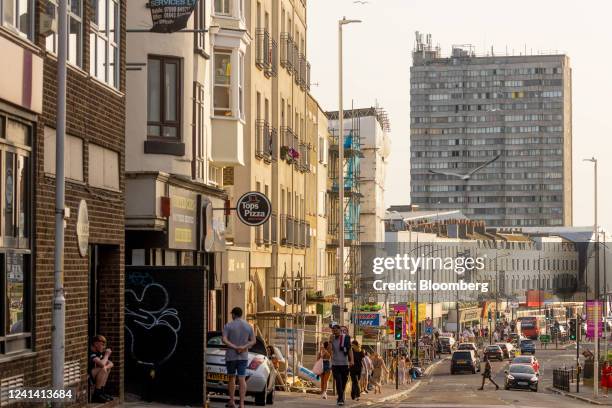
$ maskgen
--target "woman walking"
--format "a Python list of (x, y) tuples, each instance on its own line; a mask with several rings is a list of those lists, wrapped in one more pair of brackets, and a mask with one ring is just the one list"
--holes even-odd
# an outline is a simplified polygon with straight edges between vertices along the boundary
[(323, 399), (327, 399), (327, 393), (328, 381), (330, 377), (331, 373), (331, 356), (328, 350), (329, 345), (328, 341), (322, 342), (322, 344), (317, 355), (317, 359), (321, 359), (323, 363), (323, 372), (320, 376), (321, 386), (321, 395)]
[(362, 363), (362, 368), (360, 382), (362, 392), (368, 393), (368, 388), (369, 378), (372, 372), (372, 361), (369, 356), (368, 352), (364, 350), (364, 355)]
[(398, 383), (403, 386), (406, 382), (406, 369), (405, 360), (403, 356), (399, 356), (398, 366), (398, 370), (399, 378)]
[(381, 392), (381, 381), (384, 374), (388, 373), (388, 370), (383, 360), (378, 353), (374, 353), (372, 361), (373, 365), (372, 384), (374, 388), (374, 394), (378, 393), (379, 395)]

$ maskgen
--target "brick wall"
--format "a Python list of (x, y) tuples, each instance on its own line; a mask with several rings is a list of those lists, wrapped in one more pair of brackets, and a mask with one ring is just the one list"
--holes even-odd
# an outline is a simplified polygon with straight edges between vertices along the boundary
[[(88, 29), (91, 12), (89, 1), (84, 1), (84, 35), (83, 70), (68, 68), (67, 107), (67, 133), (83, 139), (84, 183), (66, 181), (66, 206), (70, 207), (71, 215), (65, 230), (65, 285), (67, 306), (66, 311), (66, 362), (79, 360), (81, 367), (81, 389), (85, 391), (86, 383), (88, 340), (88, 292), (89, 258), (80, 256), (77, 248), (76, 229), (77, 208), (81, 199), (87, 200), (90, 224), (90, 243), (108, 245), (101, 253), (105, 265), (100, 271), (100, 330), (108, 339), (113, 352), (112, 359), (115, 364), (111, 378), (110, 390), (115, 393), (122, 392), (124, 343), (123, 314), (124, 268), (124, 158), (125, 101), (123, 93), (125, 89), (125, 1), (121, 1), (120, 90), (116, 91), (89, 77), (89, 40)], [(53, 290), (55, 223), (54, 215), (55, 179), (44, 174), (44, 126), (55, 128), (56, 92), (56, 57), (44, 53), (44, 37), (38, 36), (37, 43), (44, 58), (44, 79), (43, 112), (36, 126), (33, 150), (34, 161), (33, 180), (34, 209), (33, 276), (34, 291), (33, 330), (34, 353), (0, 361), (2, 378), (23, 374), (27, 386), (49, 386), (51, 382), (51, 326)], [(120, 191), (111, 191), (88, 186), (88, 145), (90, 141), (119, 153)], [(44, 8), (46, 1), (37, 1), (37, 9), (40, 14)], [(81, 404), (86, 396), (82, 393)]]

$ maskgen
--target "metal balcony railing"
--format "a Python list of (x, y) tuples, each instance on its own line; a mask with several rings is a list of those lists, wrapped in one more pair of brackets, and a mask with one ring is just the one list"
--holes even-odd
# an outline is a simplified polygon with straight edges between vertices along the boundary
[(286, 239), (287, 246), (293, 246), (295, 241), (294, 222), (293, 218), (289, 216), (287, 216), (285, 222), (286, 220), (286, 223), (287, 241)]
[(277, 228), (277, 217), (276, 213), (272, 213), (270, 218), (271, 232), (271, 242), (272, 244), (276, 244), (278, 242), (277, 237), (278, 233)]
[(256, 145), (256, 157), (263, 159), (267, 161), (271, 161), (273, 157), (274, 145), (272, 130), (268, 122), (264, 120), (256, 120), (256, 135), (255, 139)]
[(282, 67), (286, 68), (289, 74), (293, 74), (294, 53), (293, 40), (291, 35), (286, 32), (281, 33), (280, 59), (280, 63)]
[(270, 232), (271, 226), (271, 216), (263, 225), (263, 244), (268, 245), (271, 243), (270, 234), (271, 236), (271, 230)]
[(268, 77), (277, 77), (278, 73), (278, 45), (276, 41), (272, 39), (270, 44), (269, 57), (270, 63), (268, 67), (265, 72)]
[(300, 85), (299, 84), (300, 62), (300, 57), (299, 48), (298, 46), (294, 41), (291, 45), (293, 49), (292, 51), (292, 55), (293, 59), (292, 64), (293, 73), (296, 84)]
[(306, 88), (306, 65), (307, 63), (306, 58), (304, 54), (300, 53), (299, 58), (299, 78), (298, 83), (303, 90), (307, 89)]
[(300, 246), (300, 230), (299, 232), (300, 226), (300, 222), (298, 219), (294, 219), (293, 222), (293, 231), (294, 235), (293, 242), (294, 247), (299, 248)]
[(271, 37), (268, 31), (264, 28), (256, 28), (256, 66), (264, 70), (269, 70), (271, 67)]

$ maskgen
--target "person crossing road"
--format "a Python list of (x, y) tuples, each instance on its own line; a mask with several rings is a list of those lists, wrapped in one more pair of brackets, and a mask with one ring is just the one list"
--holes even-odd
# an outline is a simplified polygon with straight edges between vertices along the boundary
[(487, 356), (485, 355), (484, 359), (485, 363), (485, 367), (484, 371), (482, 375), (482, 384), (480, 388), (477, 390), (484, 390), (484, 386), (487, 378), (496, 388), (496, 390), (499, 390), (499, 387), (492, 378), (491, 371), (491, 365), (489, 360)]

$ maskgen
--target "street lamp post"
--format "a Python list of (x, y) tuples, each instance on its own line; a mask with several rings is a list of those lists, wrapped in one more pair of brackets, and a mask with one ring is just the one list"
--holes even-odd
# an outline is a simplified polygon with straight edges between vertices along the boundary
[(593, 389), (595, 397), (598, 397), (599, 371), (599, 307), (599, 277), (599, 244), (598, 221), (598, 205), (597, 160), (595, 157), (588, 159), (584, 159), (584, 161), (592, 162), (594, 166), (594, 223), (595, 247), (595, 274), (594, 295), (596, 312), (595, 310), (594, 335), (595, 340), (594, 344), (595, 348), (594, 371), (594, 385)]
[(338, 261), (339, 291), (340, 312), (339, 325), (344, 325), (345, 302), (344, 273), (344, 231), (345, 227), (344, 212), (344, 127), (343, 94), (343, 35), (342, 26), (352, 23), (360, 23), (362, 20), (349, 20), (344, 17), (339, 22), (339, 103), (338, 122), (339, 126), (338, 145), (339, 156), (338, 160), (339, 186), (339, 235)]

